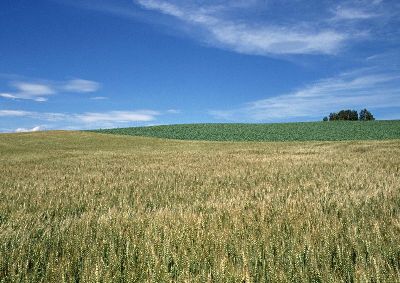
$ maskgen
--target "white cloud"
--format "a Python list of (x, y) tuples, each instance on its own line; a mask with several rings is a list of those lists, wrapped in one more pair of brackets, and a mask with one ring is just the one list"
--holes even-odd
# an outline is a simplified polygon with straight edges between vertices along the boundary
[(100, 84), (97, 82), (88, 80), (78, 79), (67, 81), (63, 87), (65, 91), (72, 92), (80, 92), (84, 93), (95, 92), (100, 88)]
[(20, 117), (29, 116), (33, 113), (31, 112), (19, 110), (0, 110), (0, 117)]
[(0, 117), (24, 117), (34, 119), (50, 121), (52, 122), (61, 121), (68, 119), (69, 119), (70, 116), (66, 114), (62, 113), (42, 112), (37, 112), (18, 110), (0, 110)]
[(181, 111), (177, 109), (169, 109), (165, 112), (169, 114), (177, 114), (181, 113)]
[(56, 92), (51, 85), (47, 84), (30, 83), (26, 82), (14, 82), (13, 85), (21, 94), (24, 94), (28, 96), (41, 96), (54, 94)]
[(86, 127), (109, 126), (134, 122), (145, 122), (154, 121), (161, 113), (157, 111), (149, 110), (123, 111), (92, 112), (78, 113), (64, 113), (42, 112), (34, 112), (18, 110), (0, 110), (0, 117), (17, 117), (28, 118), (32, 120), (44, 121), (54, 123), (58, 125), (63, 124), (68, 124), (68, 127), (82, 128)]
[[(207, 45), (240, 53), (275, 57), (277, 56), (303, 54), (339, 54), (342, 50), (349, 51), (348, 47), (356, 41), (365, 40), (371, 40), (375, 41), (388, 39), (387, 31), (393, 29), (386, 23), (398, 18), (398, 4), (394, 1), (372, 0), (307, 1), (255, 0), (149, 0), (114, 1), (110, 0), (96, 1), (62, 0), (52, 0), (86, 9), (98, 11), (125, 18), (131, 18), (151, 24), (158, 24), (169, 29), (167, 33), (179, 31)], [(157, 13), (156, 17), (151, 13)]]
[(0, 93), (0, 97), (11, 99), (27, 99), (42, 102), (47, 100), (46, 96), (54, 95), (57, 91), (51, 84), (23, 82), (18, 81), (13, 83), (12, 81), (11, 86), (15, 88), (15, 92), (11, 93)]
[(383, 73), (368, 73), (364, 70), (361, 70), (342, 74), (336, 77), (325, 79), (288, 94), (279, 95), (260, 100), (250, 102), (243, 106), (236, 109), (228, 110), (220, 110), (210, 111), (211, 115), (217, 118), (229, 120), (277, 121), (294, 118), (321, 117), (326, 115), (333, 111), (344, 108), (361, 108), (365, 107), (372, 108), (400, 107), (400, 91), (396, 83), (400, 79), (400, 75)]
[(100, 96), (96, 96), (94, 97), (89, 98), (92, 100), (104, 100), (108, 99), (108, 97)]
[(339, 32), (329, 28), (323, 29), (312, 28), (300, 23), (295, 26), (280, 26), (258, 23), (253, 23), (241, 20), (229, 20), (217, 15), (212, 8), (205, 8), (200, 5), (192, 7), (179, 6), (168, 1), (154, 0), (136, 0), (143, 8), (156, 11), (176, 18), (183, 22), (203, 30), (203, 34), (205, 34), (205, 40), (212, 45), (219, 47), (233, 50), (240, 53), (261, 55), (282, 54), (333, 54), (337, 52), (345, 41), (349, 39), (349, 35), (343, 32)]
[(16, 99), (33, 100), (38, 102), (42, 102), (47, 101), (49, 96), (64, 92), (83, 93), (96, 92), (100, 88), (100, 84), (98, 82), (81, 79), (68, 80), (70, 81), (60, 82), (48, 81), (39, 83), (35, 82), (25, 81), (15, 81), (10, 83), (11, 87), (15, 89), (13, 92), (6, 92), (0, 93), (0, 97), (8, 99)]
[(16, 99), (17, 97), (15, 95), (7, 93), (0, 93), (0, 97), (11, 99)]
[[(176, 32), (181, 32), (194, 39), (208, 45), (244, 54), (268, 56), (274, 57), (286, 55), (307, 54), (337, 54), (349, 47), (353, 42), (363, 40), (383, 40), (382, 32), (387, 31), (388, 26), (371, 18), (381, 19), (387, 22), (398, 17), (398, 5), (394, 2), (375, 0), (303, 1), (257, 0), (134, 0), (124, 2), (107, 0), (94, 4), (90, 1), (66, 0), (53, 0), (78, 7), (107, 13), (126, 18), (132, 18), (152, 24), (158, 24)], [(364, 25), (368, 19), (371, 25)], [(157, 17), (150, 14), (158, 13)], [(129, 6), (132, 2), (136, 4)]]
[(154, 120), (156, 116), (160, 114), (156, 111), (144, 110), (139, 111), (113, 111), (102, 113), (92, 113), (92, 112), (81, 114), (75, 115), (74, 118), (85, 123), (111, 122), (117, 122), (121, 123), (128, 122), (145, 122)]
[(42, 97), (38, 97), (34, 99), (36, 102), (44, 102), (48, 100), (47, 98)]
[(350, 7), (338, 7), (334, 12), (334, 16), (331, 20), (366, 20), (372, 18), (374, 18), (379, 16), (379, 14), (373, 13), (360, 8)]
[(45, 128), (41, 126), (35, 126), (37, 127), (29, 128), (18, 128), (14, 131), (18, 133), (25, 132), (34, 132), (41, 131), (45, 130)]

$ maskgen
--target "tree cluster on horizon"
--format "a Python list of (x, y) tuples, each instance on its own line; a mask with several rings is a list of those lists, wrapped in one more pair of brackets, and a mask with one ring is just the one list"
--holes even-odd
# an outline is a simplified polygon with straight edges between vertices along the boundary
[(368, 121), (375, 120), (375, 119), (371, 112), (366, 109), (361, 110), (359, 114), (356, 110), (352, 110), (348, 109), (349, 110), (341, 110), (338, 112), (333, 112), (329, 114), (329, 117), (325, 116), (322, 121), (336, 121), (340, 120), (355, 121)]

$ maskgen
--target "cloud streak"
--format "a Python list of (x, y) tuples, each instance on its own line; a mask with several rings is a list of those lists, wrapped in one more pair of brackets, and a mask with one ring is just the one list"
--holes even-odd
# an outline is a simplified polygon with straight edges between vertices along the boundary
[(48, 97), (56, 94), (65, 92), (74, 93), (92, 93), (97, 91), (100, 87), (100, 83), (93, 81), (81, 79), (75, 79), (62, 82), (48, 82), (50, 81), (42, 82), (20, 81), (14, 81), (10, 82), (10, 86), (15, 90), (11, 92), (0, 92), (0, 97), (8, 99), (14, 99), (31, 100), (39, 102), (43, 102), (48, 100)]
[(89, 98), (92, 100), (107, 100), (108, 98), (109, 97), (101, 96), (96, 96), (94, 97)]
[(111, 122), (117, 123), (138, 122), (144, 122), (153, 121), (160, 113), (156, 111), (146, 110), (142, 110), (140, 111), (113, 111), (102, 113), (96, 113), (90, 112), (82, 114), (76, 114), (73, 119), (76, 119), (84, 123), (88, 123)]
[(31, 115), (33, 112), (18, 110), (0, 110), (0, 117), (25, 117)]
[(25, 132), (37, 130), (44, 130), (44, 127), (37, 128), (36, 126), (30, 126), (32, 122), (36, 124), (46, 125), (46, 129), (86, 129), (123, 127), (137, 125), (143, 125), (156, 120), (159, 115), (171, 115), (167, 110), (162, 112), (151, 110), (116, 111), (94, 112), (72, 113), (42, 112), (17, 110), (8, 110), (0, 110), (0, 118), (20, 119), (21, 124), (26, 125), (17, 129), (20, 132)]
[(15, 88), (15, 92), (11, 93), (0, 93), (0, 97), (11, 99), (27, 99), (36, 101), (41, 102), (48, 100), (46, 97), (52, 95), (56, 93), (56, 89), (52, 85), (48, 84), (39, 83), (23, 82), (11, 82), (11, 86)]
[(86, 124), (106, 122), (117, 122), (121, 123), (132, 122), (145, 122), (154, 120), (161, 113), (156, 111), (150, 110), (122, 111), (93, 112), (77, 113), (63, 113), (41, 112), (34, 112), (18, 110), (0, 110), (0, 117), (23, 117), (47, 121), (51, 122), (62, 121), (69, 121), (79, 123), (86, 123)]
[(100, 84), (97, 82), (88, 80), (80, 79), (76, 79), (68, 81), (61, 88), (68, 92), (82, 93), (86, 93), (95, 92), (100, 88)]
[(343, 108), (359, 108), (363, 107), (374, 108), (400, 107), (400, 91), (398, 87), (399, 75), (390, 73), (374, 73), (364, 70), (358, 70), (356, 71), (342, 74), (336, 77), (325, 79), (288, 94), (280, 95), (260, 100), (250, 102), (238, 108), (230, 110), (214, 110), (209, 112), (213, 117), (226, 120), (236, 121), (240, 120), (263, 121), (281, 121), (286, 119), (299, 118), (322, 117), (333, 111)]
[(215, 12), (216, 8), (198, 6), (190, 7), (180, 6), (171, 2), (158, 0), (137, 0), (137, 3), (146, 9), (158, 12), (175, 18), (195, 28), (201, 29), (205, 41), (210, 44), (219, 47), (232, 50), (239, 53), (260, 55), (285, 54), (334, 54), (339, 50), (345, 41), (349, 39), (349, 35), (343, 32), (339, 32), (328, 28), (320, 29), (299, 23), (295, 26), (283, 25), (277, 26), (264, 23), (254, 23), (227, 19)]
[(345, 20), (365, 20), (373, 18), (379, 17), (379, 14), (374, 14), (376, 13), (366, 11), (360, 8), (338, 7), (334, 12), (334, 16), (331, 20), (338, 20), (336, 21)]
[[(246, 1), (238, 0), (134, 0), (123, 2), (104, 0), (94, 4), (89, 1), (67, 0), (52, 0), (62, 3), (126, 18), (130, 18), (152, 24), (157, 24), (168, 30), (167, 32), (176, 31), (202, 43), (211, 46), (243, 54), (279, 57), (286, 55), (335, 55), (347, 50), (353, 43), (363, 40), (383, 40), (379, 34), (382, 30), (382, 22), (378, 23), (377, 19), (388, 21), (398, 17), (398, 13), (394, 12), (398, 8), (395, 3), (389, 1), (375, 0), (361, 0), (357, 1), (343, 0), (334, 2), (330, 1), (308, 1), (250, 0)], [(369, 20), (370, 25), (359, 25), (360, 21), (364, 23)]]
[(45, 130), (45, 128), (41, 126), (36, 126), (32, 128), (18, 128), (14, 131), (18, 133), (25, 132), (34, 132), (41, 131)]

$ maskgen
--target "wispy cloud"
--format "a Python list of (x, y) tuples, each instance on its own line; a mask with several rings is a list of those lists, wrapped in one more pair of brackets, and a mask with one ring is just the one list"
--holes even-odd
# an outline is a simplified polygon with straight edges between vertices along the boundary
[(156, 116), (160, 115), (160, 112), (151, 110), (122, 111), (95, 112), (75, 113), (63, 113), (41, 112), (36, 112), (17, 110), (0, 110), (0, 117), (25, 117), (42, 120), (53, 122), (63, 120), (79, 122), (86, 123), (109, 122), (139, 122), (150, 121), (154, 120)]
[(13, 85), (16, 89), (25, 94), (29, 96), (46, 95), (50, 95), (55, 93), (55, 91), (51, 85), (23, 82), (14, 82)]
[(181, 110), (177, 109), (169, 109), (165, 112), (168, 114), (180, 114), (181, 112)]
[(102, 113), (92, 113), (92, 112), (81, 114), (76, 114), (73, 118), (83, 122), (84, 123), (114, 122), (118, 123), (131, 122), (146, 122), (154, 120), (156, 116), (160, 114), (160, 113), (156, 111), (146, 110), (139, 111), (113, 111)]
[(31, 115), (32, 112), (19, 110), (0, 110), (0, 117), (25, 117)]
[(12, 81), (8, 84), (15, 90), (10, 92), (0, 92), (0, 97), (8, 99), (16, 99), (33, 100), (39, 102), (43, 102), (48, 100), (48, 97), (56, 94), (65, 92), (76, 93), (91, 93), (95, 92), (100, 88), (100, 84), (97, 82), (88, 80), (80, 79), (74, 79), (72, 80), (64, 81), (60, 82), (48, 81), (43, 81), (37, 82), (30, 80), (16, 81)]
[[(169, 113), (150, 110), (118, 111), (94, 112), (72, 113), (42, 112), (17, 110), (0, 110), (0, 117), (9, 118), (27, 119), (28, 126), (32, 122), (44, 124), (45, 123), (47, 129), (88, 129), (110, 127), (114, 127), (127, 126), (138, 123), (153, 122), (157, 117)], [(38, 129), (42, 130), (45, 128), (27, 127), (20, 127), (19, 131), (26, 131)]]
[(340, 7), (342, 6), (338, 7), (334, 10), (334, 16), (331, 20), (338, 20), (336, 21), (343, 20), (365, 20), (373, 18), (379, 17), (380, 15), (371, 11), (366, 11), (365, 8), (347, 7)]
[(0, 93), (0, 97), (11, 99), (27, 99), (34, 100), (40, 102), (47, 100), (46, 96), (52, 95), (56, 93), (56, 91), (51, 84), (46, 84), (38, 83), (22, 82), (11, 82), (11, 86), (15, 88), (15, 92), (11, 93)]
[(90, 97), (91, 100), (107, 100), (108, 98), (109, 97), (101, 96), (96, 96), (94, 97)]
[(132, 1), (125, 1), (125, 3), (118, 2), (113, 0), (109, 1), (105, 0), (101, 1), (92, 1), (70, 0), (51, 0), (57, 2), (63, 4), (85, 9), (109, 14), (120, 17), (127, 18), (140, 18), (143, 20), (145, 20), (142, 13), (133, 9), (132, 8)]
[(37, 112), (33, 111), (15, 110), (0, 110), (0, 117), (13, 117), (28, 118), (36, 120), (39, 120), (53, 122), (71, 120), (72, 118), (76, 116), (76, 114), (57, 113), (53, 112)]
[(250, 102), (238, 108), (230, 110), (216, 110), (208, 112), (213, 116), (220, 119), (235, 121), (240, 120), (265, 121), (280, 121), (295, 118), (306, 118), (321, 117), (339, 109), (346, 108), (359, 108), (366, 107), (375, 109), (379, 108), (396, 107), (400, 107), (400, 91), (398, 87), (399, 75), (391, 73), (375, 73), (368, 70), (357, 70), (352, 72), (344, 73), (336, 77), (325, 79), (288, 94), (284, 94)]
[(70, 92), (85, 93), (95, 92), (100, 88), (100, 84), (97, 82), (88, 80), (80, 79), (75, 79), (73, 80), (67, 81), (63, 86), (62, 88), (66, 91)]
[(203, 30), (204, 40), (208, 43), (219, 47), (233, 50), (240, 53), (261, 55), (282, 54), (332, 54), (337, 52), (345, 41), (349, 39), (349, 35), (344, 32), (340, 32), (328, 28), (320, 29), (304, 24), (299, 23), (295, 26), (283, 25), (274, 25), (266, 23), (257, 23), (240, 20), (232, 20), (226, 19), (217, 13), (210, 7), (195, 6), (188, 8), (183, 5), (179, 6), (171, 2), (158, 0), (136, 0), (143, 8), (159, 12), (163, 14), (171, 16), (183, 22)]
[[(159, 24), (171, 32), (171, 30), (184, 34), (207, 45), (244, 54), (268, 56), (277, 56), (302, 54), (337, 54), (344, 50), (356, 41), (368, 39), (378, 40), (373, 26), (360, 26), (357, 22), (380, 18), (392, 14), (391, 18), (398, 18), (398, 13), (390, 12), (396, 10), (397, 6), (389, 1), (375, 0), (365, 0), (353, 1), (349, 0), (329, 1), (308, 1), (250, 0), (246, 1), (238, 0), (205, 0), (201, 1), (193, 0), (133, 0), (124, 2), (105, 0), (94, 3), (90, 1), (67, 0), (52, 0), (83, 8), (102, 12), (126, 18), (131, 18), (153, 24)], [(381, 29), (383, 24), (378, 24), (376, 28)]]
[(41, 131), (45, 130), (45, 128), (41, 126), (36, 126), (32, 128), (18, 128), (14, 131), (18, 133), (25, 132), (34, 132)]

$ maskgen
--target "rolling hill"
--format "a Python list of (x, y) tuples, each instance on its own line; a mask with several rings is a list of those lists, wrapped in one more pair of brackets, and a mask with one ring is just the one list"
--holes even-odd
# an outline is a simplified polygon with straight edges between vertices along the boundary
[(152, 137), (185, 140), (231, 141), (330, 141), (353, 140), (381, 140), (400, 139), (400, 120), (394, 120), (390, 121), (373, 121), (363, 122), (357, 121), (353, 122), (349, 121), (321, 122), (286, 123), (264, 124), (186, 124), (140, 127), (95, 130), (94, 132), (125, 135)]

